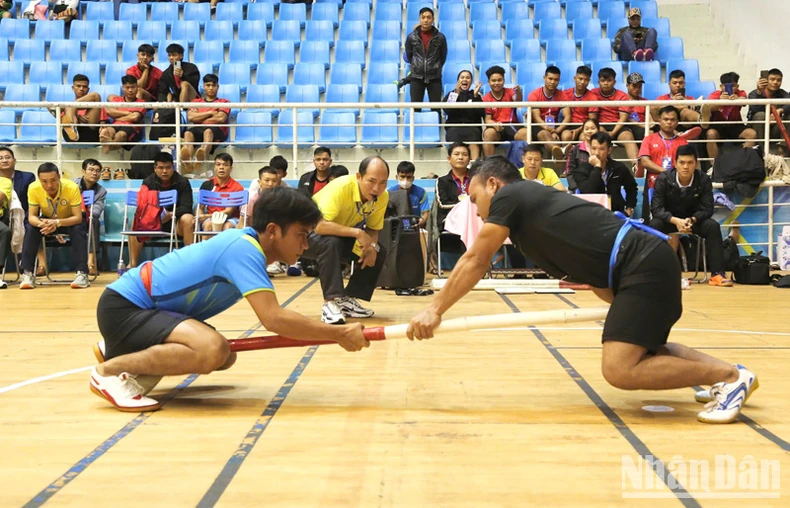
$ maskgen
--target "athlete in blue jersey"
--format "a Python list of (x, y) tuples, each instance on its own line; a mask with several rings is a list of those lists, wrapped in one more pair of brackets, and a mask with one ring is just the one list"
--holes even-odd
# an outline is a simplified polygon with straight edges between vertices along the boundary
[(236, 354), (230, 352), (227, 340), (205, 321), (227, 309), (243, 298), (247, 299), (266, 330), (296, 338), (312, 339), (319, 337), (335, 341), (348, 351), (357, 351), (369, 345), (359, 323), (339, 327), (313, 321), (279, 306), (266, 269), (267, 264), (276, 261), (293, 264), (307, 248), (307, 237), (322, 216), (316, 204), (299, 190), (280, 187), (263, 192), (255, 204), (252, 227), (228, 230), (212, 239), (183, 248), (133, 269), (108, 286), (99, 301), (97, 312), (98, 324), (103, 340), (93, 349), (100, 363), (92, 370), (90, 384), (91, 390), (123, 411), (149, 411), (159, 409), (160, 403), (146, 395), (163, 376), (196, 373), (207, 374), (213, 371), (227, 369), (235, 362)]

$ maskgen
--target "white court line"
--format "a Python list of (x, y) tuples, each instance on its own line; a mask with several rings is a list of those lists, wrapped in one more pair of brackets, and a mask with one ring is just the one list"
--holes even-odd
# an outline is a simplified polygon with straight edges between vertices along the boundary
[(66, 371), (59, 372), (45, 376), (34, 378), (0, 388), (0, 394), (5, 393), (20, 388), (34, 384), (81, 372), (87, 371), (93, 368), (93, 366), (86, 366), (88, 367), (83, 367)]
[[(759, 331), (737, 330), (713, 329), (672, 328), (672, 331), (707, 333), (735, 334), (750, 335), (788, 336), (790, 336), (790, 332), (773, 332)], [(560, 327), (538, 326), (537, 329), (542, 330), (569, 330), (592, 331), (597, 331), (602, 329), (602, 327)], [(491, 328), (472, 330), (477, 332), (498, 331), (531, 330), (531, 327), (515, 327), (513, 328)]]

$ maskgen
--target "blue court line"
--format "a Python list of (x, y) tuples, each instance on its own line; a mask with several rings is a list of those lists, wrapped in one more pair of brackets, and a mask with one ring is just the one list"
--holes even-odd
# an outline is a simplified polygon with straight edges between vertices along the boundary
[[(632, 447), (653, 470), (656, 474), (686, 508), (701, 507), (694, 497), (673, 476), (667, 469), (664, 464), (637, 436), (570, 363), (545, 337), (538, 328), (530, 327), (531, 331), (593, 403), (607, 418)], [(522, 311), (504, 294), (499, 295), (515, 314)], [(678, 487), (670, 487), (670, 482)]]
[(261, 415), (239, 445), (235, 451), (197, 505), (198, 508), (214, 507), (227, 488), (281, 406), (316, 352), (319, 346), (313, 346), (308, 349), (292, 372), (266, 407)]
[[(62, 475), (25, 504), (23, 508), (31, 508), (41, 506), (81, 474), (84, 470), (108, 451), (120, 441), (148, 419), (155, 412), (145, 412), (140, 414), (74, 465)], [(200, 375), (191, 374), (172, 390), (159, 399), (163, 406), (192, 383)], [(282, 308), (286, 307), (319, 280), (317, 278), (312, 280), (283, 303)], [(258, 323), (243, 334), (240, 338), (247, 338), (262, 325)]]

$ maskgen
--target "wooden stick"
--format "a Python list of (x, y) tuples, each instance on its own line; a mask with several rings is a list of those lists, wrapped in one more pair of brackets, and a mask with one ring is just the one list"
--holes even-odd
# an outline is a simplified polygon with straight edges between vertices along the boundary
[[(566, 323), (582, 321), (593, 321), (605, 319), (608, 312), (608, 307), (598, 307), (594, 308), (544, 311), (524, 313), (514, 313), (457, 318), (443, 321), (439, 327), (435, 330), (437, 334), (442, 334), (480, 329), (495, 328), (514, 328), (559, 323)], [(336, 342), (325, 340), (299, 340), (277, 335), (228, 340), (232, 352), (244, 351), (332, 344)], [(409, 324), (400, 324), (383, 327), (382, 326), (366, 328), (363, 332), (366, 338), (370, 341), (407, 338), (406, 333)]]

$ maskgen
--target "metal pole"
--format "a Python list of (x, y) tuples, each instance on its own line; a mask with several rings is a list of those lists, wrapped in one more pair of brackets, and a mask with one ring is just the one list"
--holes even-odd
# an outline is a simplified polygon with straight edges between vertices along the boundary
[(292, 161), (295, 171), (297, 171), (298, 148), (297, 143), (298, 138), (297, 129), (297, 109), (293, 107), (292, 112), (292, 125), (293, 129), (292, 144)]
[(65, 170), (63, 167), (63, 159), (62, 161), (63, 153), (63, 135), (62, 131), (61, 110), (61, 106), (56, 106), (55, 110), (56, 118), (56, 163), (60, 171), (62, 176), (65, 176)]
[(775, 260), (773, 240), (774, 240), (774, 187), (769, 185), (768, 190), (768, 253), (767, 255), (772, 262)]
[(526, 114), (525, 124), (527, 131), (526, 133), (527, 137), (527, 144), (532, 143), (532, 114), (531, 107), (527, 107)]
[(181, 159), (181, 109), (177, 105), (175, 113), (175, 131), (176, 153), (176, 160), (179, 161), (179, 166), (175, 169), (183, 176), (184, 172), (182, 166), (186, 162)]
[(413, 162), (415, 158), (415, 139), (414, 108), (412, 105), (409, 110), (409, 127), (410, 131), (409, 148), (409, 160)]
[(770, 150), (770, 125), (771, 111), (771, 107), (768, 103), (765, 107), (765, 111), (764, 130), (765, 134), (764, 139), (764, 153), (768, 154)]

